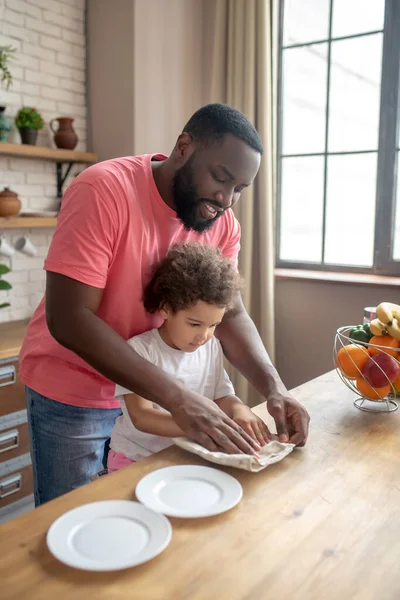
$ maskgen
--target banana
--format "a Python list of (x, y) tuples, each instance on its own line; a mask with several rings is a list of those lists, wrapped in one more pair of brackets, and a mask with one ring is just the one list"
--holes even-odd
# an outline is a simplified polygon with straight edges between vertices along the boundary
[(377, 318), (373, 320), (369, 323), (371, 333), (376, 336), (382, 336), (387, 334), (388, 332), (387, 326), (383, 323)]
[(377, 306), (376, 311), (377, 318), (383, 323), (386, 324), (391, 325), (394, 318), (399, 319), (400, 317), (400, 306), (389, 302), (382, 302)]
[(400, 340), (400, 324), (398, 320), (394, 318), (391, 325), (386, 325), (386, 327), (390, 335), (397, 340)]

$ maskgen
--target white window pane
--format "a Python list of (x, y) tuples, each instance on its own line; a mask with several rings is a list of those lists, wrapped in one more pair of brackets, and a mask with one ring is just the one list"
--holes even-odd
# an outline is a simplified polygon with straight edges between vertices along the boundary
[(284, 5), (284, 21), (283, 44), (288, 45), (300, 43), (307, 43), (327, 39), (329, 32), (329, 14), (330, 0), (285, 0)]
[[(400, 178), (397, 170), (397, 190), (395, 211), (394, 234), (393, 259), (396, 260), (400, 260)], [(397, 154), (397, 163), (399, 169), (399, 151)]]
[(282, 68), (283, 83), (282, 94), (282, 154), (298, 154), (323, 152), (325, 147), (326, 102), (327, 90), (327, 43), (310, 46), (284, 50)]
[(323, 201), (324, 189), (324, 157), (299, 157), (282, 159), (281, 196), (280, 252), (280, 259), (292, 261), (321, 262), (322, 238)]
[(376, 185), (377, 153), (369, 154), (328, 156), (327, 181), (327, 195), (325, 253), (325, 263), (342, 265), (371, 267), (373, 263), (375, 211), (376, 201)]
[(333, 0), (332, 30), (332, 37), (339, 37), (364, 33), (371, 31), (377, 31), (383, 29), (384, 23), (384, 18), (385, 0)]
[(377, 149), (379, 121), (382, 50), (382, 33), (368, 36), (340, 41), (332, 42), (331, 55), (331, 73), (329, 119), (329, 151), (334, 152)]

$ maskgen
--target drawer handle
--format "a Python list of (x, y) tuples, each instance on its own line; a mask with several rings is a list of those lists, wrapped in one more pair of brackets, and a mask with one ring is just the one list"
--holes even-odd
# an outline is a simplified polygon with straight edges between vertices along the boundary
[(18, 473), (11, 476), (0, 481), (0, 500), (15, 493), (21, 490), (22, 476), (20, 473)]
[(4, 367), (0, 367), (0, 388), (3, 387), (14, 384), (16, 381), (16, 370), (14, 366), (12, 365), (8, 365)]
[(19, 445), (19, 431), (16, 429), (0, 434), (0, 454), (2, 453), (18, 447)]

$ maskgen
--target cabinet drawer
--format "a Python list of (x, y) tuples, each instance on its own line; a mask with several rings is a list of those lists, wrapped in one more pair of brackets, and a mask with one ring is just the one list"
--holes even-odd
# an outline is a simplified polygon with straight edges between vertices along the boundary
[(0, 508), (8, 505), (33, 493), (33, 487), (32, 466), (30, 465), (11, 473), (0, 477)]
[(0, 464), (11, 459), (29, 452), (29, 440), (28, 425), (27, 423), (23, 423), (0, 432)]
[(19, 378), (18, 358), (2, 361), (0, 361), (0, 417), (12, 413), (22, 410), (26, 408), (25, 393), (24, 385), (22, 383)]

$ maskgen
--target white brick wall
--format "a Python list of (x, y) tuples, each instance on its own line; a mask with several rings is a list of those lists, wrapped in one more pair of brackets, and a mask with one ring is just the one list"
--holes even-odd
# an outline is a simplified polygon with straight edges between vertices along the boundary
[[(74, 118), (74, 128), (79, 138), (77, 150), (87, 151), (86, 75), (85, 4), (85, 0), (0, 0), (0, 45), (11, 45), (17, 49), (16, 58), (11, 67), (14, 83), (8, 92), (0, 86), (0, 105), (7, 106), (5, 115), (12, 121), (19, 108), (24, 105), (35, 106), (41, 113), (47, 125), (39, 133), (37, 144), (54, 147), (53, 136), (48, 124), (53, 117), (70, 116)], [(10, 292), (0, 292), (0, 302), (9, 301), (12, 307), (0, 310), (0, 322), (25, 318), (31, 315), (43, 295), (45, 278), (43, 262), (47, 253), (52, 233), (52, 229), (14, 230), (4, 230), (0, 231), (12, 245), (21, 236), (28, 235), (37, 248), (38, 254), (34, 259), (16, 251), (11, 260), (0, 255), (0, 262), (12, 267), (12, 272), (6, 277), (14, 287)], [(17, 192), (25, 208), (52, 209), (57, 208), (55, 164), (50, 162), (0, 156), (0, 189), (7, 185)], [(20, 144), (19, 134), (14, 127), (7, 141)], [(76, 164), (63, 189), (84, 166)]]

